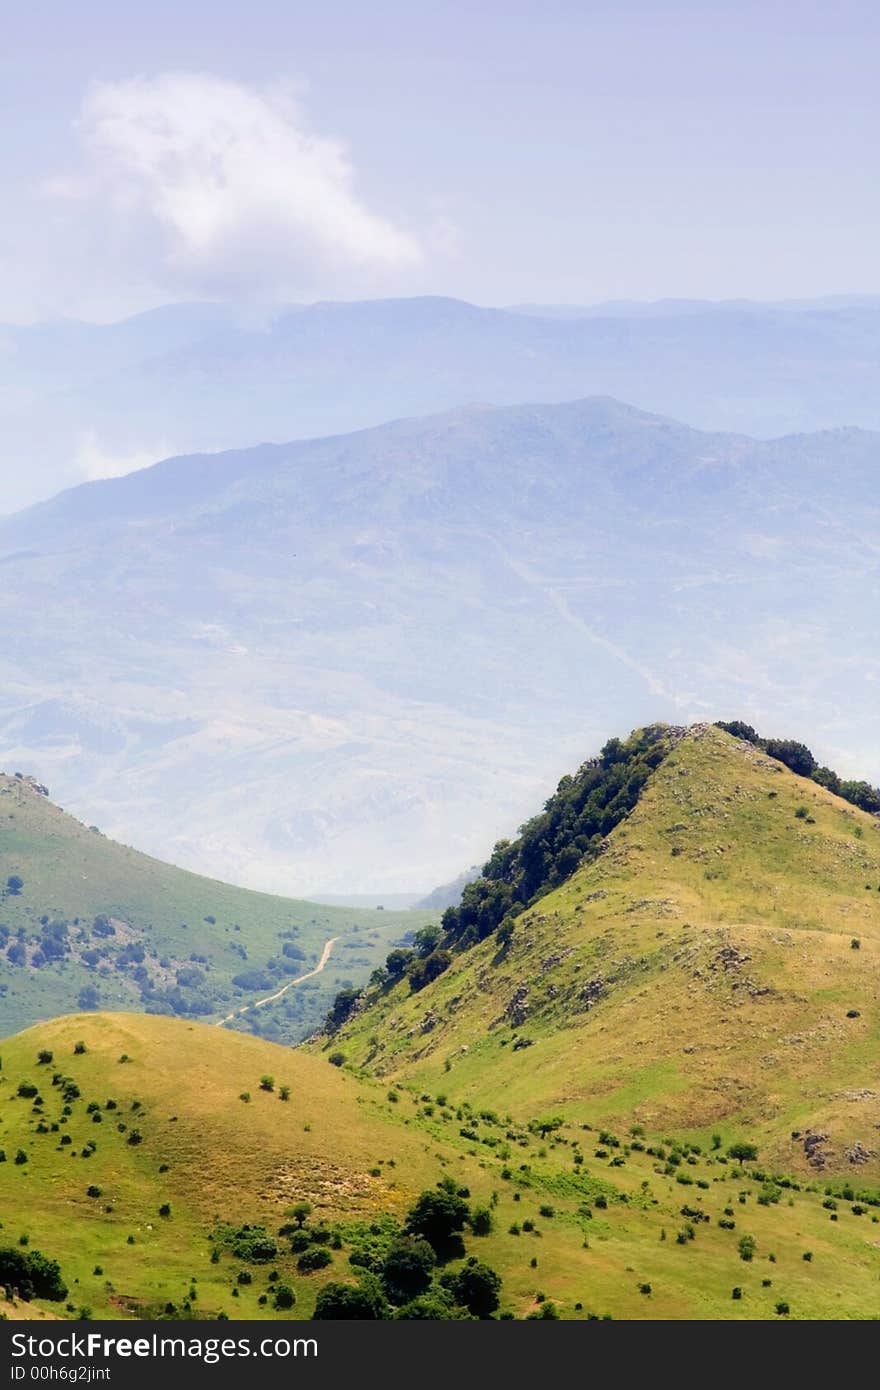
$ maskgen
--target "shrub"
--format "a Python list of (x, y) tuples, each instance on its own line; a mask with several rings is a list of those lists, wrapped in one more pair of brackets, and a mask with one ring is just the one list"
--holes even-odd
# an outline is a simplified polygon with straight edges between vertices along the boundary
[(329, 1055), (328, 1060), (331, 1065), (340, 1068), (344, 1065), (347, 1059), (346, 1054), (340, 1051), (335, 1051)]
[(739, 1256), (744, 1261), (749, 1262), (753, 1259), (756, 1248), (756, 1242), (754, 1237), (750, 1235), (744, 1235), (739, 1239), (738, 1246)]
[(273, 1305), (276, 1310), (286, 1310), (292, 1308), (295, 1303), (295, 1295), (291, 1287), (284, 1283), (278, 1283), (275, 1288), (274, 1292)]
[(265, 1091), (270, 1092), (274, 1091), (274, 1079), (271, 1075), (265, 1074), (260, 1079), (260, 1088)]
[(384, 1289), (390, 1301), (395, 1304), (404, 1304), (426, 1291), (430, 1286), (437, 1258), (432, 1247), (424, 1238), (404, 1236), (395, 1240), (390, 1246), (381, 1270)]
[(0, 1248), (0, 1284), (17, 1293), (25, 1301), (38, 1297), (53, 1301), (61, 1301), (66, 1298), (68, 1290), (62, 1278), (59, 1264), (37, 1251), (25, 1251), (14, 1248)]
[(470, 1313), (479, 1318), (489, 1318), (499, 1305), (502, 1282), (497, 1273), (488, 1266), (471, 1257), (460, 1270), (453, 1274), (444, 1276), (441, 1281), (450, 1291), (456, 1302), (467, 1309)]
[(311, 1273), (326, 1267), (333, 1261), (330, 1252), (321, 1246), (316, 1246), (306, 1251), (298, 1258), (297, 1267), (302, 1273)]
[(458, 1196), (451, 1182), (435, 1190), (427, 1190), (422, 1193), (409, 1213), (405, 1228), (407, 1233), (423, 1237), (430, 1244), (438, 1258), (448, 1258), (462, 1250), (462, 1244), (460, 1234), (470, 1214), (468, 1204)]
[(390, 1318), (390, 1310), (378, 1284), (366, 1281), (358, 1286), (336, 1283), (328, 1283), (318, 1292), (313, 1319), (318, 1320), (381, 1320)]
[(775, 1310), (778, 1315), (788, 1315), (790, 1311), (790, 1307), (788, 1301), (780, 1300), (775, 1303)]
[(53, 1059), (53, 1053), (49, 1050), (43, 1049), (38, 1052), (37, 1061), (39, 1065), (46, 1065), (51, 1063)]
[(493, 1219), (490, 1210), (487, 1208), (479, 1207), (474, 1209), (471, 1215), (469, 1223), (475, 1236), (487, 1236), (492, 1232), (493, 1226)]

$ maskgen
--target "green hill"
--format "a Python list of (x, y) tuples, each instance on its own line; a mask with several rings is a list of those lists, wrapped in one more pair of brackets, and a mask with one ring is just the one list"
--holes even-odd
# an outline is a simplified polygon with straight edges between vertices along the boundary
[[(876, 1197), (818, 1180), (803, 1182), (734, 1160), (727, 1152), (632, 1126), (611, 1132), (542, 1112), (528, 1124), (504, 1108), (476, 1110), (457, 1092), (454, 1072), (442, 1089), (377, 1084), (307, 1053), (182, 1020), (133, 1015), (84, 1015), (40, 1025), (4, 1043), (0, 1077), (0, 1262), (41, 1255), (59, 1265), (60, 1298), (13, 1299), (11, 1316), (309, 1318), (326, 1284), (381, 1287), (387, 1256), (419, 1194), (446, 1180), (468, 1205), (464, 1259), (475, 1257), (501, 1277), (498, 1313), (520, 1318), (552, 1311), (561, 1318), (754, 1318), (797, 1317), (873, 1317), (879, 1268)], [(467, 1268), (455, 1253), (434, 1271), (434, 1284)]]
[[(805, 1178), (824, 1173), (876, 1182), (880, 1176), (880, 1095), (876, 1088), (880, 1057), (880, 822), (809, 779), (795, 774), (754, 745), (711, 726), (661, 732), (650, 769), (611, 833), (562, 884), (517, 913), (516, 903), (489, 937), (458, 953), (434, 982), (414, 992), (407, 977), (367, 990), (350, 1021), (325, 1046), (342, 1048), (355, 1066), (370, 1074), (450, 1088), (479, 1107), (503, 1100), (516, 1114), (558, 1109), (573, 1121), (676, 1131), (706, 1145), (717, 1131), (725, 1143), (744, 1134), (758, 1143), (763, 1158)], [(548, 862), (555, 863), (551, 829), (539, 841)], [(518, 872), (525, 855), (511, 857)]]
[[(84, 1007), (138, 1010), (217, 1020), (282, 990), (280, 999), (231, 1023), (289, 1043), (308, 1035), (323, 1016), (330, 998), (348, 982), (363, 983), (394, 943), (432, 919), (428, 911), (395, 912), (331, 907), (245, 890), (175, 868), (112, 841), (60, 810), (32, 780), (0, 774), (0, 1033), (8, 1034), (33, 1022)], [(284, 987), (317, 968), (328, 940), (334, 940), (324, 970), (293, 988)]]
[[(33, 1251), (58, 1262), (66, 1294), (15, 1305), (14, 1315), (201, 1316), (311, 1317), (329, 1284), (344, 1283), (390, 1316), (388, 1262), (422, 1192), (465, 1207), (464, 1250), (448, 1250), (430, 1275), (429, 1310), (455, 1316), (471, 1257), (498, 1273), (498, 1315), (588, 1319), (875, 1318), (880, 1271), (880, 1027), (880, 821), (751, 743), (709, 725), (683, 730), (655, 726), (607, 748), (567, 780), (515, 842), (498, 845), (477, 888), (444, 917), (445, 933), (424, 928), (363, 993), (343, 991), (329, 1035), (295, 1050), (183, 1019), (102, 1013), (55, 1019), (6, 1040), (0, 1070), (0, 1266)], [(303, 1200), (314, 1209), (302, 1219), (289, 1214)]]

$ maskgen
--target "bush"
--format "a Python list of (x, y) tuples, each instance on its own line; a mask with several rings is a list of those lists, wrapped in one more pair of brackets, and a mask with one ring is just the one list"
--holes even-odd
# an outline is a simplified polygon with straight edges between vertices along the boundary
[(456, 1302), (478, 1318), (489, 1318), (499, 1305), (502, 1282), (497, 1273), (488, 1266), (471, 1257), (460, 1270), (450, 1275), (443, 1276), (442, 1283), (448, 1288)]
[(274, 1292), (273, 1305), (276, 1310), (286, 1310), (292, 1308), (295, 1303), (295, 1296), (291, 1287), (283, 1282), (276, 1285)]
[(422, 1193), (409, 1213), (405, 1228), (407, 1233), (423, 1237), (431, 1246), (438, 1258), (443, 1259), (450, 1258), (462, 1251), (461, 1233), (470, 1214), (469, 1205), (454, 1191), (454, 1185), (451, 1181), (436, 1190), (427, 1190)]
[(38, 1064), (43, 1065), (50, 1064), (53, 1060), (53, 1053), (49, 1050), (43, 1049), (38, 1052), (37, 1060)]
[(492, 1233), (493, 1225), (493, 1220), (491, 1212), (488, 1208), (479, 1207), (474, 1209), (471, 1215), (469, 1223), (472, 1231), (475, 1236), (487, 1236)]
[(425, 1238), (404, 1236), (393, 1241), (384, 1260), (381, 1271), (384, 1290), (390, 1301), (395, 1304), (405, 1304), (426, 1291), (430, 1286), (437, 1258), (432, 1247)]
[(318, 1292), (313, 1319), (318, 1320), (381, 1320), (390, 1318), (389, 1307), (378, 1285), (365, 1282), (357, 1286), (338, 1283), (328, 1283)]
[(19, 1295), (25, 1301), (38, 1297), (53, 1301), (61, 1301), (66, 1298), (68, 1290), (63, 1281), (59, 1264), (36, 1251), (25, 1251), (14, 1248), (1, 1248), (0, 1253), (0, 1284)]
[(748, 1262), (752, 1261), (756, 1248), (756, 1241), (754, 1237), (750, 1235), (744, 1235), (739, 1239), (738, 1246), (739, 1256), (743, 1261)]
[(347, 1059), (346, 1054), (340, 1051), (335, 1051), (329, 1055), (328, 1060), (330, 1064), (340, 1069), (345, 1063)]
[(321, 1246), (309, 1248), (300, 1256), (297, 1262), (297, 1267), (301, 1273), (308, 1274), (327, 1267), (333, 1261), (330, 1252)]

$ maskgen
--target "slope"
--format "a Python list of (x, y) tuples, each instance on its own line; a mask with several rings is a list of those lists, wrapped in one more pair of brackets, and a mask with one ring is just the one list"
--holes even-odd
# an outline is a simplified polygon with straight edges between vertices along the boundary
[[(294, 1041), (312, 1032), (336, 990), (347, 982), (364, 981), (392, 943), (431, 920), (428, 911), (384, 912), (330, 907), (255, 892), (194, 875), (112, 841), (55, 806), (42, 789), (25, 778), (0, 774), (0, 1035), (77, 1007), (109, 1007), (219, 1019), (234, 1013), (233, 1026), (249, 1028), (282, 1041)], [(278, 993), (276, 1002), (238, 1016), (258, 1001)], [(312, 978), (285, 990), (289, 983), (321, 968)]]
[(486, 825), (519, 822), (578, 754), (611, 727), (659, 716), (676, 722), (735, 707), (772, 732), (810, 730), (829, 760), (880, 777), (880, 720), (874, 691), (879, 437), (853, 430), (767, 442), (700, 432), (604, 398), (563, 404), (469, 409), (332, 438), (164, 462), (139, 474), (84, 486), (0, 525), (0, 762), (47, 780), (65, 804), (118, 838), (196, 871), (287, 894), (422, 892), (486, 855)]
[[(309, 1318), (326, 1283), (376, 1283), (387, 1251), (418, 1194), (445, 1180), (466, 1199), (473, 1219), (465, 1232), (465, 1251), (500, 1274), (500, 1313), (519, 1318), (552, 1312), (564, 1318), (859, 1318), (875, 1316), (880, 1257), (874, 1237), (880, 1201), (876, 1194), (792, 1180), (675, 1137), (598, 1131), (571, 1121), (525, 1124), (498, 1108), (477, 1110), (453, 1092), (373, 1083), (302, 1052), (181, 1020), (128, 1015), (86, 1015), (42, 1024), (4, 1043), (0, 1081), (0, 1261), (17, 1251), (58, 1261), (67, 1294), (13, 1304), (13, 1316)], [(441, 1277), (461, 1270), (461, 1253), (451, 1252), (437, 1272)]]
[(880, 316), (876, 302), (799, 305), (716, 305), (606, 306), (562, 320), (552, 308), (533, 317), (439, 297), (308, 305), (258, 321), (220, 305), (174, 305), (113, 325), (54, 323), (20, 328), (0, 327), (5, 389), (0, 405), (2, 447), (10, 476), (0, 510), (7, 511), (108, 468), (180, 452), (247, 446), (257, 438), (277, 440), (363, 428), (398, 415), (451, 409), (476, 399), (508, 404), (528, 399), (564, 400), (588, 394), (611, 394), (709, 429), (734, 429), (765, 436), (851, 424), (877, 429)]
[(517, 916), (507, 943), (496, 934), (461, 954), (438, 979), (412, 994), (406, 981), (370, 991), (371, 1003), (325, 1045), (343, 1049), (356, 1069), (421, 1085), (446, 1084), (479, 1108), (502, 1096), (515, 1115), (558, 1110), (573, 1121), (683, 1131), (704, 1145), (715, 1131), (725, 1140), (747, 1133), (765, 1160), (806, 1177), (828, 1173), (878, 1182), (880, 1099), (875, 1083), (880, 1057), (880, 822), (714, 726), (695, 726), (672, 747), (598, 857)]

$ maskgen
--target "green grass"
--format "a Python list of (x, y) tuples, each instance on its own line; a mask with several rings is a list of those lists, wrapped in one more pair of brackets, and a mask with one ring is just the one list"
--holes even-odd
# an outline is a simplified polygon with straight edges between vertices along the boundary
[[(336, 1036), (293, 1050), (200, 1023), (141, 1015), (93, 1014), (41, 1024), (3, 1044), (0, 1074), (0, 1244), (21, 1238), (61, 1262), (72, 1306), (18, 1305), (11, 1313), (145, 1317), (166, 1307), (209, 1315), (274, 1317), (265, 1267), (232, 1298), (240, 1263), (212, 1239), (225, 1223), (251, 1221), (276, 1232), (292, 1202), (307, 1197), (340, 1237), (329, 1270), (303, 1276), (283, 1241), (276, 1267), (297, 1293), (293, 1317), (309, 1317), (322, 1281), (357, 1277), (347, 1258), (371, 1224), (401, 1220), (416, 1194), (449, 1173), (494, 1214), (494, 1230), (467, 1245), (503, 1276), (502, 1311), (527, 1317), (543, 1293), (565, 1318), (689, 1319), (774, 1318), (781, 1299), (794, 1319), (875, 1318), (880, 1277), (880, 1094), (880, 824), (717, 729), (700, 728), (676, 746), (598, 859), (518, 917), (508, 950), (489, 940), (459, 956), (441, 977), (415, 996), (403, 984), (387, 991)], [(64, 1117), (54, 1071), (74, 1077), (82, 1093)], [(505, 1010), (520, 984), (528, 987), (526, 1017), (515, 1027)], [(757, 1145), (758, 1157), (742, 1166), (726, 1156), (735, 1140)], [(115, 1125), (136, 1115), (144, 1143), (133, 1147)], [(16, 1094), (21, 1080), (39, 1082), (43, 1109)], [(543, 1140), (529, 1124), (552, 1114), (562, 1123)], [(738, 1255), (743, 1234), (757, 1242), (752, 1261)], [(105, 1107), (96, 1126), (87, 1109), (91, 1101)]]
[[(366, 1074), (453, 1088), (478, 1106), (499, 1098), (517, 1115), (560, 1109), (572, 1118), (596, 1124), (638, 1121), (655, 1130), (669, 1126), (697, 1137), (744, 1126), (758, 1135), (773, 1161), (809, 1177), (814, 1171), (792, 1129), (827, 1131), (826, 1169), (880, 1181), (880, 1098), (876, 1086), (880, 1052), (880, 823), (716, 728), (703, 728), (681, 742), (654, 774), (634, 812), (611, 836), (605, 853), (518, 917), (510, 949), (503, 951), (493, 937), (458, 957), (438, 981), (413, 996), (404, 983), (383, 994), (334, 1040)], [(521, 985), (528, 987), (527, 1018), (517, 1029), (504, 1013)], [(868, 1162), (853, 1169), (845, 1154), (859, 1143), (871, 1154)], [(591, 980), (601, 982), (589, 1009), (581, 996)], [(799, 805), (808, 805), (813, 825), (794, 817)]]
[[(110, 840), (74, 820), (20, 779), (0, 775), (0, 924), (12, 934), (4, 947), (0, 938), (0, 1031), (7, 1034), (34, 1022), (76, 1009), (80, 990), (96, 986), (101, 1007), (134, 1010), (149, 1007), (134, 976), (136, 965), (119, 967), (117, 957), (127, 942), (144, 946), (149, 977), (160, 990), (175, 989), (178, 972), (195, 966), (205, 977), (199, 987), (182, 989), (183, 1002), (204, 1008), (203, 1018), (219, 1018), (271, 993), (317, 964), (326, 939), (338, 937), (325, 970), (312, 980), (293, 988), (276, 1004), (260, 1009), (234, 1025), (286, 1043), (305, 1037), (320, 1023), (334, 994), (348, 982), (363, 983), (400, 937), (436, 919), (436, 913), (421, 911), (396, 912), (332, 907), (240, 889), (172, 867)], [(64, 959), (35, 968), (31, 964), (43, 918), (67, 922), (71, 949)], [(289, 974), (271, 975), (272, 984), (258, 989), (237, 989), (231, 981), (240, 971), (263, 966), (270, 959), (290, 960)], [(27, 935), (27, 965), (10, 964), (9, 949), (21, 929)], [(113, 937), (96, 938), (92, 923), (103, 914), (116, 926)], [(24, 880), (19, 894), (1, 892), (11, 874)], [(83, 960), (83, 952), (97, 948), (106, 952), (91, 968)], [(285, 943), (302, 952), (301, 961), (282, 957)]]
[[(0, 1076), (0, 1176), (1, 1246), (28, 1237), (30, 1247), (59, 1260), (69, 1291), (67, 1302), (8, 1305), (12, 1316), (77, 1316), (84, 1307), (95, 1317), (139, 1318), (174, 1305), (178, 1315), (308, 1318), (323, 1282), (357, 1278), (347, 1258), (371, 1224), (402, 1219), (417, 1193), (449, 1173), (469, 1190), (472, 1204), (492, 1206), (494, 1230), (466, 1246), (503, 1276), (502, 1310), (524, 1318), (543, 1292), (565, 1318), (610, 1314), (616, 1318), (773, 1318), (776, 1299), (789, 1301), (792, 1318), (873, 1317), (880, 1266), (878, 1204), (857, 1217), (843, 1199), (832, 1223), (821, 1182), (778, 1189), (779, 1202), (761, 1206), (762, 1178), (708, 1150), (674, 1170), (619, 1128), (610, 1146), (572, 1119), (543, 1141), (505, 1111), (482, 1118), (445, 1085), (444, 1098), (404, 1086), (391, 1103), (387, 1085), (360, 1079), (316, 1056), (181, 1020), (129, 1015), (85, 1015), (35, 1027), (4, 1044)], [(303, 1276), (283, 1237), (275, 1260), (263, 1266), (237, 1258), (217, 1239), (225, 1223), (251, 1222), (276, 1233), (290, 1207), (302, 1198), (313, 1202), (313, 1217), (341, 1233), (329, 1269)], [(279, 1313), (258, 1297), (271, 1292), (271, 1268), (296, 1292), (292, 1313)], [(677, 1244), (684, 1205), (707, 1214), (690, 1242)], [(54, 1072), (73, 1078), (80, 1091), (67, 1118)], [(745, 1232), (757, 1239), (754, 1261), (741, 1261), (736, 1244)], [(44, 1105), (16, 1095), (21, 1080), (37, 1082)], [(717, 1225), (727, 1207), (735, 1212), (732, 1232)], [(638, 1142), (654, 1149), (666, 1136), (646, 1134)], [(95, 1125), (87, 1108), (97, 1101), (103, 1121)], [(126, 1142), (133, 1125), (143, 1134), (138, 1146)], [(260, 1090), (261, 1076), (273, 1075), (274, 1091)], [(12, 1161), (19, 1146), (29, 1154), (26, 1165)], [(53, 1052), (52, 1063), (38, 1063), (41, 1048)], [(89, 1158), (80, 1156), (89, 1139), (98, 1145)], [(236, 1284), (242, 1268), (251, 1273), (251, 1284)], [(676, 1170), (694, 1179), (689, 1186), (676, 1182)], [(741, 1302), (730, 1298), (734, 1284), (745, 1290)], [(280, 1100), (280, 1085), (291, 1086), (291, 1100)]]

